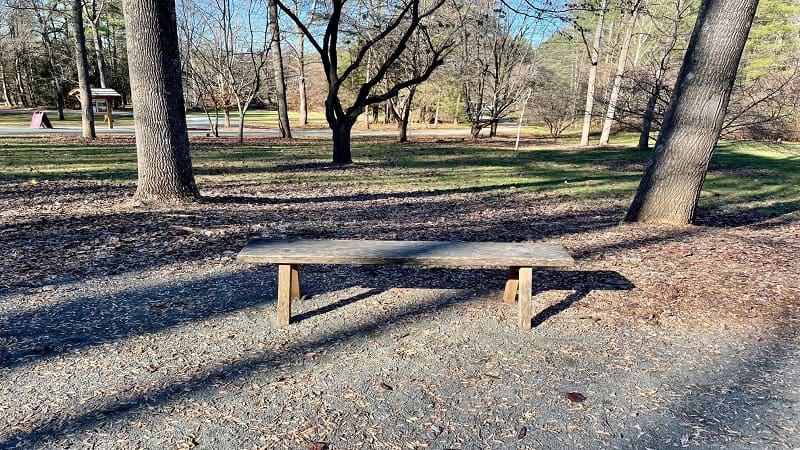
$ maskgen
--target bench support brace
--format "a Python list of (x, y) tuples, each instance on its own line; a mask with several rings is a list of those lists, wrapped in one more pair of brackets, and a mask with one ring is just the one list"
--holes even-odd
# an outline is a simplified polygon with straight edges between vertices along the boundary
[(508, 280), (507, 280), (503, 296), (503, 301), (509, 303), (513, 303), (516, 299), (517, 294), (519, 285), (519, 267), (511, 267), (509, 270)]

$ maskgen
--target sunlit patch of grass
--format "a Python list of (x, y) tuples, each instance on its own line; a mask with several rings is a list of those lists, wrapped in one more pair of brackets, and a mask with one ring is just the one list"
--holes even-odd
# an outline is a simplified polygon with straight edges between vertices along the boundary
[[(332, 192), (354, 189), (366, 193), (406, 193), (436, 191), (465, 192), (520, 192), (579, 202), (630, 202), (650, 153), (622, 146), (580, 148), (567, 146), (511, 148), (503, 147), (424, 143), (401, 145), (386, 142), (354, 141), (353, 153), (356, 164), (346, 167), (330, 165), (330, 141), (304, 140), (292, 145), (267, 144), (238, 146), (206, 144), (193, 147), (193, 164), (199, 186), (240, 182), (268, 186), (288, 185), (299, 191), (305, 186), (326, 187)], [(712, 160), (701, 197), (701, 207), (724, 210), (752, 210), (768, 215), (779, 215), (800, 209), (800, 146), (789, 144), (769, 144), (749, 142), (722, 142)], [(48, 180), (71, 179), (134, 183), (136, 176), (136, 154), (132, 145), (85, 145), (17, 139), (0, 140), (0, 178), (8, 180)]]

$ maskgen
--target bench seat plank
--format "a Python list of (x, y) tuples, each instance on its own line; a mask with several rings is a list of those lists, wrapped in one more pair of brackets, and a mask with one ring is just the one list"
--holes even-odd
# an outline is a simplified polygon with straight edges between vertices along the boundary
[(250, 241), (238, 255), (237, 259), (242, 262), (260, 264), (408, 264), (437, 266), (518, 267), (572, 267), (575, 261), (560, 245), (549, 243), (510, 242), (395, 241), (373, 240), (318, 240), (300, 239), (280, 240), (257, 238)]

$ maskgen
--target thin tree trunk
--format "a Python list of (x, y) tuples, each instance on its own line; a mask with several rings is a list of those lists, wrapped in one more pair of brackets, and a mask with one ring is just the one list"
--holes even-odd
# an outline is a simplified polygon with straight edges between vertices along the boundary
[(126, 0), (123, 4), (127, 38), (129, 69), (134, 110), (138, 169), (138, 184), (134, 200), (139, 201), (184, 201), (197, 199), (199, 195), (193, 175), (184, 106), (181, 68), (174, 0)]
[(461, 90), (459, 90), (456, 101), (454, 109), (453, 120), (453, 124), (455, 125), (459, 123), (458, 120), (458, 115), (459, 115), (462, 96), (462, 94)]
[(2, 91), (4, 100), (7, 106), (9, 107), (13, 106), (9, 95), (7, 82), (5, 70), (5, 65), (4, 60), (0, 57), (0, 80), (2, 83)]
[(65, 119), (64, 108), (65, 110), (65, 96), (63, 87), (60, 81), (54, 82), (54, 88), (56, 92), (56, 102), (58, 118), (59, 121), (64, 121)]
[(92, 30), (94, 47), (97, 67), (97, 72), (101, 89), (108, 86), (106, 65), (103, 50), (103, 46), (101, 37), (99, 33), (99, 25), (93, 20), (89, 20), (89, 23)]
[[(89, 72), (83, 18), (82, 13), (83, 9), (81, 0), (73, 0), (73, 30), (75, 42), (75, 53), (79, 84), (82, 124), (82, 136), (85, 138), (96, 138), (93, 108), (90, 84), (89, 83)], [(61, 92), (60, 86), (58, 89), (59, 93)]]
[(602, 0), (599, 13), (597, 26), (595, 32), (590, 53), (590, 66), (587, 84), (586, 102), (584, 112), (584, 119), (580, 143), (581, 147), (589, 145), (589, 137), (593, 113), (593, 108), (596, 85), (600, 46), (603, 34), (604, 21), (608, 2), (608, 0)]
[(625, 72), (631, 42), (635, 26), (642, 0), (637, 0), (632, 7), (629, 19), (623, 39), (622, 47), (620, 51), (618, 62), (612, 89), (609, 99), (599, 145), (607, 145), (609, 141), (611, 129), (613, 124), (616, 111), (616, 104), (618, 100), (620, 92), (622, 80)]
[(408, 93), (399, 115), (397, 113), (398, 143), (404, 143), (408, 141), (407, 132), (413, 98), (416, 90), (416, 86), (413, 86), (408, 89)]
[(15, 74), (15, 80), (17, 87), (18, 95), (21, 103), (23, 107), (29, 106), (29, 103), (22, 79), (22, 72), (23, 68), (21, 67), (19, 53), (15, 52), (14, 64)]
[(299, 104), (299, 112), (298, 123), (302, 126), (308, 125), (307, 91), (306, 85), (304, 52), (303, 48), (305, 37), (301, 30), (298, 33), (298, 44), (297, 48), (298, 58), (298, 82)]
[(280, 40), (280, 33), (276, 0), (269, 0), (269, 15), (270, 25), (272, 32), (271, 48), (274, 74), (275, 78), (278, 109), (279, 129), (282, 138), (292, 138), (290, 127), (286, 97), (286, 87), (282, 55)]
[(625, 219), (627, 221), (686, 224), (693, 220), (707, 168), (720, 133), (741, 56), (759, 0), (703, 0), (695, 26), (676, 83), (674, 93), (652, 156)]
[(670, 63), (671, 56), (676, 44), (680, 24), (684, 8), (684, 0), (677, 0), (675, 7), (675, 12), (672, 18), (672, 24), (668, 36), (668, 40), (663, 53), (654, 81), (653, 90), (650, 94), (644, 115), (638, 144), (638, 148), (644, 150), (648, 150), (652, 125), (655, 115), (655, 109), (660, 94), (664, 87), (664, 78)]
[[(240, 145), (244, 142), (244, 128), (245, 116), (248, 108), (240, 103), (238, 107), (239, 111), (239, 115), (240, 117), (237, 136), (237, 140)], [(249, 101), (248, 104), (249, 106)]]

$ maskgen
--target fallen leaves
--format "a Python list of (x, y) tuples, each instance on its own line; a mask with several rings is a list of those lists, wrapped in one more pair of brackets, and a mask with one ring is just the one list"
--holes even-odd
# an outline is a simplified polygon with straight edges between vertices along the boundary
[(569, 392), (565, 394), (565, 398), (571, 402), (576, 403), (580, 403), (585, 401), (586, 397), (582, 394), (578, 392)]

